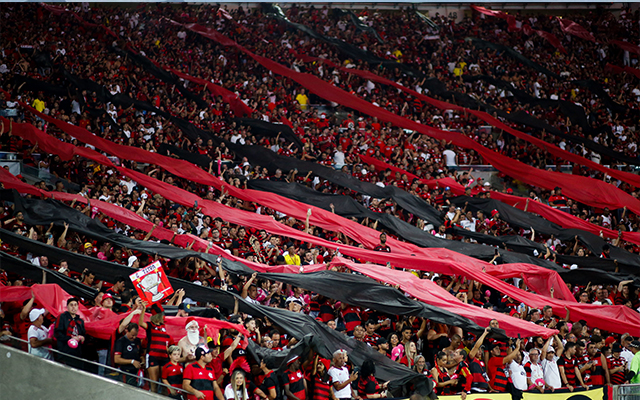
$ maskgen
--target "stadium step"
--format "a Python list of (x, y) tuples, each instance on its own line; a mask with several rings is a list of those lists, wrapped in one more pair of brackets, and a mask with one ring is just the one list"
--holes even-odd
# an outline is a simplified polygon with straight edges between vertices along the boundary
[(45, 399), (49, 400), (64, 399), (104, 399), (125, 398), (129, 400), (141, 400), (168, 399), (166, 397), (133, 387), (106, 377), (102, 377), (69, 367), (53, 361), (43, 359), (14, 348), (0, 344), (0, 394), (0, 398), (19, 400)]

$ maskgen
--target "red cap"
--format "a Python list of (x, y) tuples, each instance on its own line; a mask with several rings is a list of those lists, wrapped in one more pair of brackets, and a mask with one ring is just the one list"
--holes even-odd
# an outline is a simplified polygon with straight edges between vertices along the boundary
[(102, 298), (101, 304), (102, 303), (107, 299), (113, 299), (113, 296), (109, 293), (105, 293)]
[(319, 361), (325, 366), (325, 370), (328, 371), (330, 367), (330, 360), (325, 358), (320, 358)]
[(491, 211), (491, 216), (493, 217), (497, 214), (499, 213), (497, 209), (495, 209)]
[(610, 336), (606, 338), (605, 343), (608, 346), (612, 345), (611, 344), (616, 342), (616, 339), (612, 336)]

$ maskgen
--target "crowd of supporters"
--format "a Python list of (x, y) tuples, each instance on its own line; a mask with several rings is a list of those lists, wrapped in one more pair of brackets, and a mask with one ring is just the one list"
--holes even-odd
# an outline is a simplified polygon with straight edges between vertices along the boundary
[[(290, 80), (275, 76), (251, 59), (174, 24), (170, 20), (213, 27), (254, 52), (300, 71), (315, 75), (388, 110), (422, 123), (463, 133), (488, 148), (537, 167), (570, 165), (539, 148), (506, 134), (465, 113), (435, 108), (394, 88), (376, 84), (320, 62), (302, 62), (302, 55), (325, 58), (338, 65), (372, 71), (425, 94), (422, 80), (347, 57), (330, 44), (307, 36), (256, 10), (227, 10), (211, 6), (166, 6), (159, 4), (136, 8), (78, 7), (78, 16), (97, 25), (93, 27), (66, 13), (56, 17), (40, 5), (14, 5), (4, 9), (2, 51), (0, 113), (15, 123), (26, 122), (64, 142), (81, 147), (83, 143), (20, 106), (17, 99), (54, 118), (71, 123), (113, 142), (156, 152), (165, 143), (217, 160), (207, 171), (242, 189), (252, 179), (301, 183), (319, 192), (351, 196), (374, 212), (389, 214), (444, 239), (473, 241), (455, 236), (446, 228), (452, 226), (497, 236), (520, 235), (547, 246), (546, 260), (559, 254), (609, 258), (608, 253), (593, 254), (576, 240), (568, 241), (509, 225), (496, 212), (491, 215), (450, 207), (448, 188), (433, 188), (388, 169), (382, 171), (361, 161), (360, 155), (368, 155), (425, 179), (454, 178), (472, 197), (488, 197), (490, 190), (519, 193), (608, 229), (637, 232), (637, 216), (626, 210), (595, 209), (567, 198), (559, 187), (549, 192), (502, 176), (499, 186), (475, 177), (473, 166), (484, 164), (478, 153), (392, 126), (324, 101)], [(548, 338), (526, 337), (500, 342), (421, 318), (389, 315), (324, 298), (306, 288), (226, 273), (222, 268), (194, 258), (168, 259), (96, 241), (61, 226), (27, 226), (21, 213), (6, 201), (0, 210), (1, 227), (60, 248), (138, 269), (159, 260), (169, 276), (234, 292), (250, 302), (307, 314), (432, 379), (437, 394), (519, 390), (549, 391), (637, 381), (640, 344), (633, 336), (612, 334), (606, 328), (555, 316), (552, 308), (533, 309), (481, 283), (460, 277), (414, 271), (420, 278), (431, 279), (460, 300), (558, 330), (560, 334)], [(449, 90), (468, 94), (482, 102), (509, 112), (523, 111), (561, 130), (637, 159), (636, 117), (612, 112), (597, 94), (571, 84), (572, 80), (596, 80), (619, 103), (637, 111), (640, 94), (636, 77), (609, 73), (605, 64), (637, 65), (637, 58), (614, 48), (563, 35), (555, 19), (542, 15), (515, 16), (560, 37), (568, 53), (562, 55), (540, 37), (509, 32), (504, 21), (472, 15), (457, 23), (441, 15), (434, 18), (437, 28), (427, 25), (410, 9), (387, 12), (361, 11), (360, 17), (384, 39), (356, 30), (349, 16), (337, 17), (331, 9), (293, 6), (287, 10), (287, 17), (326, 36), (352, 43), (382, 58), (403, 63), (441, 81)], [(120, 277), (113, 282), (97, 281), (92, 271), (49, 264), (47, 257), (4, 243), (0, 250), (76, 278), (80, 283), (100, 290), (96, 298), (68, 300), (66, 313), (54, 320), (32, 299), (22, 304), (2, 304), (3, 332), (28, 340), (31, 353), (51, 358), (45, 348), (54, 344), (60, 352), (113, 364), (134, 375), (143, 369), (151, 379), (184, 389), (196, 398), (375, 398), (386, 397), (386, 383), (376, 381), (372, 362), (354, 366), (340, 350), (329, 360), (314, 356), (288, 360), (286, 371), (273, 377), (273, 365), (258, 364), (237, 347), (243, 336), (231, 330), (223, 340), (205, 343), (195, 321), (187, 321), (185, 339), (153, 348), (137, 340), (138, 329), (163, 330), (162, 308), (147, 309)], [(269, 265), (306, 265), (328, 263), (337, 251), (203, 214), (202, 209), (175, 204), (116, 171), (78, 156), (65, 160), (12, 133), (9, 124), (2, 124), (0, 150), (19, 153), (23, 163), (78, 185), (84, 197), (118, 205), (178, 234), (194, 234), (240, 258)], [(419, 197), (437, 209), (447, 222), (438, 230), (398, 206), (392, 199), (374, 199), (314, 175), (263, 168), (250, 159), (238, 157), (226, 145), (189, 137), (168, 119), (140, 109), (101, 102), (95, 92), (79, 90), (65, 78), (65, 71), (103, 86), (112, 94), (126, 94), (236, 144), (264, 146), (282, 155), (334, 167), (362, 181), (397, 187)], [(212, 82), (231, 90), (253, 111), (252, 118), (277, 123), (286, 118), (303, 145), (300, 149), (281, 137), (262, 137), (234, 121), (230, 105), (200, 86), (181, 80), (187, 90), (205, 100), (203, 107), (113, 48), (129, 48), (152, 59), (157, 65)], [(122, 165), (230, 207), (269, 216), (290, 227), (336, 243), (363, 247), (350, 236), (321, 228), (259, 203), (246, 201), (165, 171), (161, 166), (120, 159)], [(462, 77), (487, 75), (502, 79), (535, 98), (569, 100), (583, 107), (591, 127), (607, 127), (590, 137), (557, 108), (526, 105), (506, 90)], [(579, 303), (623, 305), (636, 311), (640, 305), (640, 289), (625, 280), (617, 285), (570, 286)], [(79, 303), (126, 315), (111, 344), (87, 337), (77, 311)], [(607, 12), (571, 17), (599, 37), (631, 37), (639, 14), (624, 10), (617, 16)], [(258, 345), (278, 350), (290, 347), (297, 340), (269, 322), (223, 310), (232, 321), (244, 324)], [(467, 35), (515, 48), (531, 60), (568, 79), (559, 81), (494, 52), (473, 47)], [(508, 125), (600, 163), (616, 165), (617, 161), (545, 132), (505, 121)], [(136, 230), (90, 206), (73, 203), (69, 205), (119, 233), (144, 241), (155, 240), (153, 233)], [(23, 90), (15, 76), (24, 76), (68, 88), (67, 93)], [(190, 305), (215, 307), (178, 291), (169, 304), (181, 306), (180, 316), (188, 316)], [(597, 172), (571, 165), (573, 172), (604, 180), (637, 196), (633, 187)], [(385, 239), (393, 235), (367, 220), (357, 222), (382, 231), (376, 251), (394, 252)], [(17, 286), (37, 283), (3, 271), (1, 284)], [(609, 244), (638, 254), (640, 248), (619, 238)], [(203, 383), (200, 373), (209, 369), (214, 377)], [(34, 185), (42, 190), (54, 190), (41, 180)], [(60, 361), (76, 367), (77, 360), (63, 357)], [(152, 311), (151, 323), (144, 322), (144, 311)], [(520, 278), (508, 282), (523, 288)], [(66, 191), (60, 182), (55, 191)]]

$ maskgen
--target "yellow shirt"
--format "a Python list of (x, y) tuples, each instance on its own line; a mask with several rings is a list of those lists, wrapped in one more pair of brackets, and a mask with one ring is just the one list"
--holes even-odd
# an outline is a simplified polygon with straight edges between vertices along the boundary
[(35, 99), (32, 104), (33, 109), (34, 108), (39, 112), (43, 112), (45, 108), (45, 102), (39, 99)]
[(306, 110), (308, 105), (309, 101), (308, 97), (304, 94), (301, 93), (296, 96), (296, 100), (300, 105), (302, 110)]
[(292, 255), (288, 254), (283, 258), (285, 258), (285, 262), (289, 265), (301, 265), (301, 261), (300, 256), (296, 254), (297, 255), (290, 256)]

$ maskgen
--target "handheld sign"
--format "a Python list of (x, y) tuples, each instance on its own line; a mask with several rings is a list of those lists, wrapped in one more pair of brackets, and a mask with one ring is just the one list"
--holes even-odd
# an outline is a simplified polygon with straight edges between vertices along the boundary
[(168, 278), (164, 272), (159, 260), (144, 268), (137, 271), (129, 276), (138, 294), (147, 306), (160, 301), (174, 293), (174, 291), (169, 282)]

